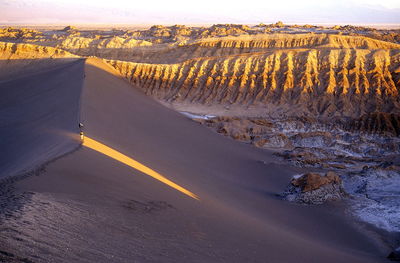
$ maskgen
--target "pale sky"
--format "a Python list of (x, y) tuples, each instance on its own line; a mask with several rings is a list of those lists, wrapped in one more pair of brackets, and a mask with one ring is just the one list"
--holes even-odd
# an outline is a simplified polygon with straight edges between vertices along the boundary
[(186, 0), (105, 0), (0, 0), (0, 24), (40, 24), (47, 23), (51, 24), (108, 23), (151, 24), (171, 24), (232, 23), (270, 23), (280, 20), (286, 23), (338, 23), (377, 24), (381, 23), (400, 24), (400, 0), (276, 0), (272, 1), (264, 0), (200, 0), (196, 1)]

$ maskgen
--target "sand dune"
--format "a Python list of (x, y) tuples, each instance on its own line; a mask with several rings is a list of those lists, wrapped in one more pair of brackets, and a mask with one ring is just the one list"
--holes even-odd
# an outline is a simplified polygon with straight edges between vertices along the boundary
[[(11, 66), (1, 65), (2, 72), (8, 73), (12, 72), (17, 75), (8, 80), (0, 80), (0, 111), (1, 121), (0, 130), (1, 138), (0, 145), (1, 149), (0, 158), (0, 177), (12, 175), (33, 169), (47, 161), (64, 154), (78, 147), (80, 142), (77, 135), (78, 129), (77, 123), (79, 119), (79, 101), (83, 80), (83, 60), (61, 60), (59, 66), (55, 60), (48, 67), (54, 66), (54, 69), (38, 70), (35, 61), (30, 59), (8, 64)], [(39, 68), (46, 63), (38, 63)], [(74, 74), (74, 78), (67, 77)]]
[[(9, 122), (0, 133), (8, 136), (6, 151), (2, 151), (2, 160), (18, 161), (18, 154), (29, 151), (35, 152), (35, 161), (54, 158), (77, 144), (76, 140), (59, 134), (56, 130), (77, 134), (78, 104), (83, 75), (85, 75), (81, 99), (80, 118), (84, 123), (85, 134), (164, 175), (169, 179), (197, 194), (201, 201), (191, 198), (117, 161), (84, 146), (78, 150), (49, 164), (41, 176), (28, 178), (14, 185), (20, 194), (2, 197), (2, 205), (9, 216), (1, 218), (0, 247), (2, 257), (10, 260), (25, 259), (37, 262), (124, 262), (129, 261), (154, 262), (380, 262), (387, 251), (378, 247), (346, 218), (330, 206), (304, 207), (282, 201), (274, 196), (283, 189), (291, 176), (299, 170), (280, 163), (268, 152), (224, 138), (148, 97), (119, 76), (119, 72), (99, 59), (88, 59), (83, 72), (82, 61), (72, 63), (62, 70), (42, 72), (15, 80), (2, 82), (1, 89), (13, 90), (15, 97), (10, 95), (1, 105), (7, 105), (7, 100), (18, 99), (12, 107), (3, 109), (14, 123)], [(18, 147), (11, 141), (36, 135), (30, 131), (46, 129), (49, 133), (38, 133), (30, 145), (22, 144)], [(59, 145), (60, 149), (42, 153), (45, 144)], [(27, 113), (23, 119), (15, 117), (22, 112)], [(16, 127), (20, 127), (21, 133), (14, 133)], [(47, 113), (41, 118), (42, 109)], [(18, 162), (28, 164), (26, 159)], [(30, 90), (22, 90), (26, 85)]]
[[(118, 37), (98, 39), (68, 36), (59, 47), (83, 55), (96, 55), (114, 60), (83, 58), (58, 48), (0, 42), (0, 148), (0, 209), (0, 261), (67, 262), (382, 262), (389, 252), (389, 246), (378, 237), (356, 226), (352, 218), (344, 213), (343, 203), (332, 203), (319, 206), (304, 206), (282, 200), (276, 196), (284, 190), (293, 175), (306, 172), (311, 169), (291, 166), (264, 149), (260, 149), (223, 137), (177, 112), (165, 107), (148, 95), (169, 103), (188, 103), (192, 105), (248, 108), (259, 106), (263, 113), (283, 113), (289, 116), (336, 117), (352, 117), (347, 124), (349, 130), (384, 133), (396, 136), (399, 132), (400, 45), (359, 36), (316, 34), (264, 35), (199, 39), (160, 44)], [(31, 176), (22, 180), (9, 175), (20, 175), (39, 167), (40, 176)], [(79, 139), (78, 122), (83, 122), (86, 139), (82, 145)], [(236, 122), (247, 132), (245, 121), (235, 118)], [(258, 132), (253, 124), (250, 134)], [(259, 123), (270, 124), (260, 118)]]

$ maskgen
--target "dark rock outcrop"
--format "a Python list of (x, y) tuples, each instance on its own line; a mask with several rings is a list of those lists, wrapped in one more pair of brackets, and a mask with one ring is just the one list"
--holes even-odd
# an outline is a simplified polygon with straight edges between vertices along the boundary
[(328, 172), (325, 176), (317, 173), (311, 173), (305, 174), (299, 177), (293, 178), (286, 190), (282, 195), (284, 199), (295, 202), (309, 204), (322, 204), (328, 201), (336, 201), (341, 199), (346, 196), (346, 194), (342, 186), (342, 182), (339, 176), (332, 172)]
[(368, 133), (373, 133), (386, 135), (393, 136), (400, 136), (400, 114), (389, 113), (379, 112), (373, 112), (375, 113), (366, 114), (357, 119), (350, 122), (348, 126), (349, 129)]
[(388, 255), (388, 259), (392, 260), (393, 261), (400, 261), (400, 247), (394, 250)]
[(338, 176), (333, 172), (329, 172), (324, 176), (319, 175), (321, 174), (313, 173), (309, 173), (302, 176), (298, 178), (294, 178), (291, 182), (293, 186), (298, 187), (302, 190), (303, 193), (306, 192), (312, 191), (320, 188), (325, 185), (330, 184), (341, 184), (341, 180), (339, 176)]

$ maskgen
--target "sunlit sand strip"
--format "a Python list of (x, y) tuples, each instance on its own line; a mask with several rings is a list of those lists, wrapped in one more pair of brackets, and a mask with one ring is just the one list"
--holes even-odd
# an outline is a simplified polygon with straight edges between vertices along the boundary
[(199, 197), (193, 193), (173, 182), (151, 169), (129, 157), (91, 138), (85, 137), (83, 143), (83, 145), (89, 148), (101, 153), (114, 159), (127, 165), (148, 175), (179, 191), (199, 201)]

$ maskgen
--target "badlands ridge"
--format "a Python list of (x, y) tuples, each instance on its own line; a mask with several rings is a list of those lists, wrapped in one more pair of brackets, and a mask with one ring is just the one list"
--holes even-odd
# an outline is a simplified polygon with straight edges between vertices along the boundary
[[(51, 41), (55, 36), (49, 39), (41, 38), (35, 41), (28, 38), (18, 37), (19, 41), (47, 45), (45, 46), (34, 46), (26, 44), (0, 44), (2, 53), (6, 52), (15, 56), (30, 56), (32, 50), (50, 57), (72, 57), (71, 53), (82, 56), (95, 56), (103, 58), (133, 84), (148, 94), (168, 103), (185, 102), (202, 105), (214, 105), (253, 106), (258, 107), (257, 116), (271, 115), (275, 117), (305, 115), (316, 117), (349, 117), (358, 118), (371, 113), (382, 112), (399, 114), (400, 60), (400, 44), (388, 42), (357, 35), (303, 33), (287, 34), (276, 33), (233, 36), (211, 37), (196, 39), (177, 40), (169, 43), (158, 43), (160, 39), (149, 38), (145, 39), (124, 38), (119, 36), (107, 37), (96, 36), (90, 37), (77, 36), (74, 31), (61, 40)], [(17, 40), (3, 32), (2, 40)], [(52, 44), (56, 49), (47, 47)], [(33, 55), (39, 57), (43, 55)]]

